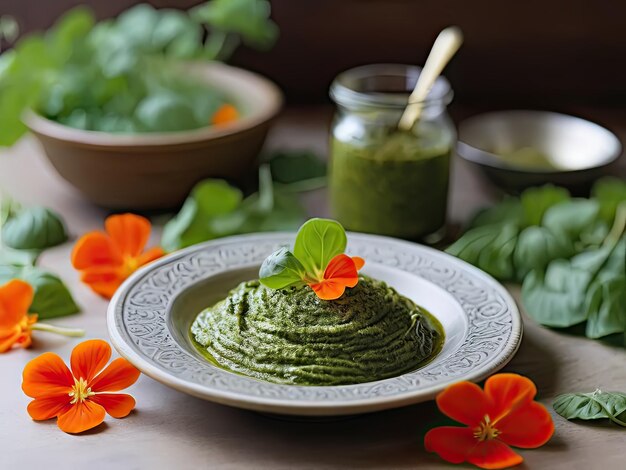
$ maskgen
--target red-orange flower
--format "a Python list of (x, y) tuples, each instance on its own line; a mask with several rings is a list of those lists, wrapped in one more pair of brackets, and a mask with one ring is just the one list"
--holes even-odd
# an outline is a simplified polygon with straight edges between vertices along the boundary
[(227, 103), (222, 105), (218, 109), (213, 115), (210, 122), (214, 125), (222, 125), (230, 123), (236, 121), (239, 117), (239, 113), (236, 108), (232, 105)]
[(357, 257), (350, 257), (344, 254), (339, 254), (332, 258), (325, 270), (322, 280), (318, 280), (309, 284), (320, 299), (327, 300), (334, 300), (340, 298), (344, 293), (347, 287), (353, 288), (358, 282), (358, 271), (363, 267), (364, 263), (363, 258)]
[(0, 353), (6, 352), (14, 347), (28, 348), (32, 342), (31, 336), (32, 332), (31, 327), (37, 320), (37, 315), (27, 313), (32, 302), (34, 293), (33, 288), (27, 283), (18, 279), (12, 280), (0, 287)]
[(30, 361), (24, 369), (22, 388), (25, 394), (34, 399), (28, 406), (28, 414), (35, 420), (46, 420), (56, 417), (59, 428), (68, 433), (79, 433), (95, 427), (102, 423), (106, 413), (115, 418), (124, 418), (135, 408), (135, 400), (130, 395), (113, 393), (124, 389), (135, 383), (141, 373), (125, 359), (119, 357), (106, 366), (111, 356), (111, 347), (104, 340), (89, 340), (76, 345), (71, 355), (71, 372), (59, 356), (53, 353), (45, 353)]
[(551, 416), (543, 405), (533, 401), (536, 394), (536, 388), (533, 382), (527, 378), (516, 374), (504, 373), (492, 376), (485, 382), (484, 391), (478, 385), (468, 382), (462, 382), (452, 385), (438, 395), (436, 400), (439, 408), (445, 415), (469, 427), (459, 427), (445, 426), (432, 429), (426, 434), (424, 442), (427, 451), (435, 452), (446, 461), (453, 463), (468, 462), (485, 469), (502, 469), (522, 463), (523, 458), (509, 447), (536, 448), (546, 443), (555, 431)]
[(134, 214), (110, 215), (105, 222), (106, 233), (96, 231), (88, 233), (80, 238), (73, 249), (71, 261), (75, 269), (81, 271), (81, 280), (90, 286), (93, 291), (107, 298), (111, 298), (121, 283), (131, 274), (140, 267), (162, 256), (165, 252), (159, 246), (143, 252), (149, 238), (152, 225), (148, 219)]

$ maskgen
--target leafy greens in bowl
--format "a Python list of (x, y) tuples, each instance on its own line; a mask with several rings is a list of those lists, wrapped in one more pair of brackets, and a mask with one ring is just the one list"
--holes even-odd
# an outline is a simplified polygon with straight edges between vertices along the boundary
[(68, 11), (47, 33), (29, 35), (20, 39), (15, 47), (0, 56), (0, 114), (2, 122), (0, 145), (11, 145), (27, 130), (20, 117), (25, 109), (32, 109), (50, 120), (78, 129), (116, 133), (171, 132), (207, 127), (220, 106), (231, 102), (238, 108), (237, 98), (192, 76), (187, 76), (175, 65), (182, 61), (204, 60), (211, 61), (226, 59), (240, 42), (262, 49), (270, 48), (277, 35), (277, 26), (269, 19), (270, 7), (266, 0), (213, 0), (185, 12), (172, 9), (156, 9), (146, 4), (137, 5), (115, 18), (96, 23), (93, 13), (84, 6)]

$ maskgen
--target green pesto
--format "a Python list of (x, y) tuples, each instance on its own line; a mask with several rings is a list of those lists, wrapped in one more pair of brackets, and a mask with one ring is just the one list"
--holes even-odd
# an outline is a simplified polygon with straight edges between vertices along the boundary
[(403, 132), (397, 132), (373, 145), (365, 145), (333, 139), (331, 144), (330, 193), (334, 217), (342, 223), (347, 230), (374, 233), (411, 239), (420, 239), (441, 229), (445, 223), (450, 163), (450, 146), (445, 144), (423, 147), (415, 135)]
[(368, 382), (396, 376), (414, 370), (429, 361), (440, 351), (444, 336), (440, 323), (429, 313), (382, 282), (363, 276), (355, 288), (350, 289), (338, 300), (328, 301), (320, 300), (308, 286), (275, 290), (264, 287), (257, 281), (244, 282), (230, 292), (227, 298), (200, 313), (191, 327), (191, 335), (196, 345), (208, 360), (230, 371), (276, 383), (304, 385), (336, 385)]

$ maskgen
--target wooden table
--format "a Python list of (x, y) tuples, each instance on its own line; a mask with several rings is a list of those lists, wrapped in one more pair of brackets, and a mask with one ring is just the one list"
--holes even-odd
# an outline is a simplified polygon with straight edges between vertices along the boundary
[[(203, 401), (172, 390), (144, 376), (130, 390), (138, 400), (137, 409), (127, 419), (117, 420), (107, 417), (105, 424), (80, 436), (71, 436), (59, 431), (54, 422), (33, 423), (26, 412), (27, 398), (20, 389), (22, 370), (27, 361), (46, 351), (53, 351), (68, 359), (71, 349), (79, 340), (60, 338), (37, 331), (33, 349), (15, 350), (0, 356), (0, 469), (107, 469), (266, 468), (271, 469), (294, 468), (453, 468), (423, 450), (423, 433), (440, 419), (436, 407), (431, 403), (331, 422), (304, 422), (284, 421)], [(525, 316), (525, 332), (520, 351), (505, 369), (531, 377), (538, 385), (540, 401), (549, 407), (556, 394), (573, 391), (592, 391), (597, 388), (626, 391), (626, 352), (598, 342), (547, 330)], [(24, 204), (43, 204), (54, 208), (64, 216), (73, 236), (101, 227), (106, 213), (88, 204), (54, 172), (33, 140), (28, 138), (0, 155), (0, 187)], [(602, 470), (623, 469), (626, 430), (602, 424), (583, 425), (566, 421), (555, 414), (556, 434), (547, 445), (539, 449), (521, 452), (526, 460), (520, 468)], [(82, 314), (58, 320), (54, 323), (87, 328), (88, 337), (108, 339), (105, 319), (106, 303), (81, 284), (69, 261), (72, 242), (44, 253), (41, 264), (59, 274), (68, 284), (83, 309)], [(288, 110), (274, 129), (268, 143), (269, 147), (311, 148), (325, 153), (327, 137), (328, 108)], [(458, 222), (467, 218), (474, 209), (488, 203), (493, 196), (478, 176), (462, 162), (455, 161), (451, 200), (451, 219)], [(312, 215), (325, 215), (324, 195), (322, 191), (304, 197)], [(513, 285), (510, 290), (517, 296), (519, 290)]]

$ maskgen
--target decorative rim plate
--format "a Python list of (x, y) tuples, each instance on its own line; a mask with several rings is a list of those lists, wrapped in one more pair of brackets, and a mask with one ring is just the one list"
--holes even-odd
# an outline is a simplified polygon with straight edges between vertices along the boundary
[[(108, 309), (108, 327), (112, 342), (121, 355), (150, 377), (180, 391), (208, 400), (237, 407), (281, 414), (330, 416), (360, 413), (398, 407), (431, 399), (449, 384), (463, 380), (479, 381), (499, 370), (513, 357), (521, 341), (522, 323), (516, 304), (504, 287), (484, 272), (445, 253), (421, 245), (380, 236), (349, 233), (347, 253), (367, 259), (365, 272), (386, 281), (409, 298), (414, 285), (420, 296), (413, 300), (429, 309), (428, 300), (457, 313), (432, 311), (444, 324), (446, 339), (442, 352), (424, 367), (397, 377), (366, 383), (341, 386), (302, 386), (274, 384), (229, 372), (212, 365), (190, 346), (188, 334), (178, 320), (192, 292), (209, 292), (212, 285), (224, 284), (224, 277), (230, 279), (230, 289), (253, 273), (269, 253), (281, 246), (293, 244), (295, 233), (266, 233), (224, 238), (191, 247), (163, 258), (136, 272), (118, 290)], [(200, 309), (186, 314), (193, 319)]]

